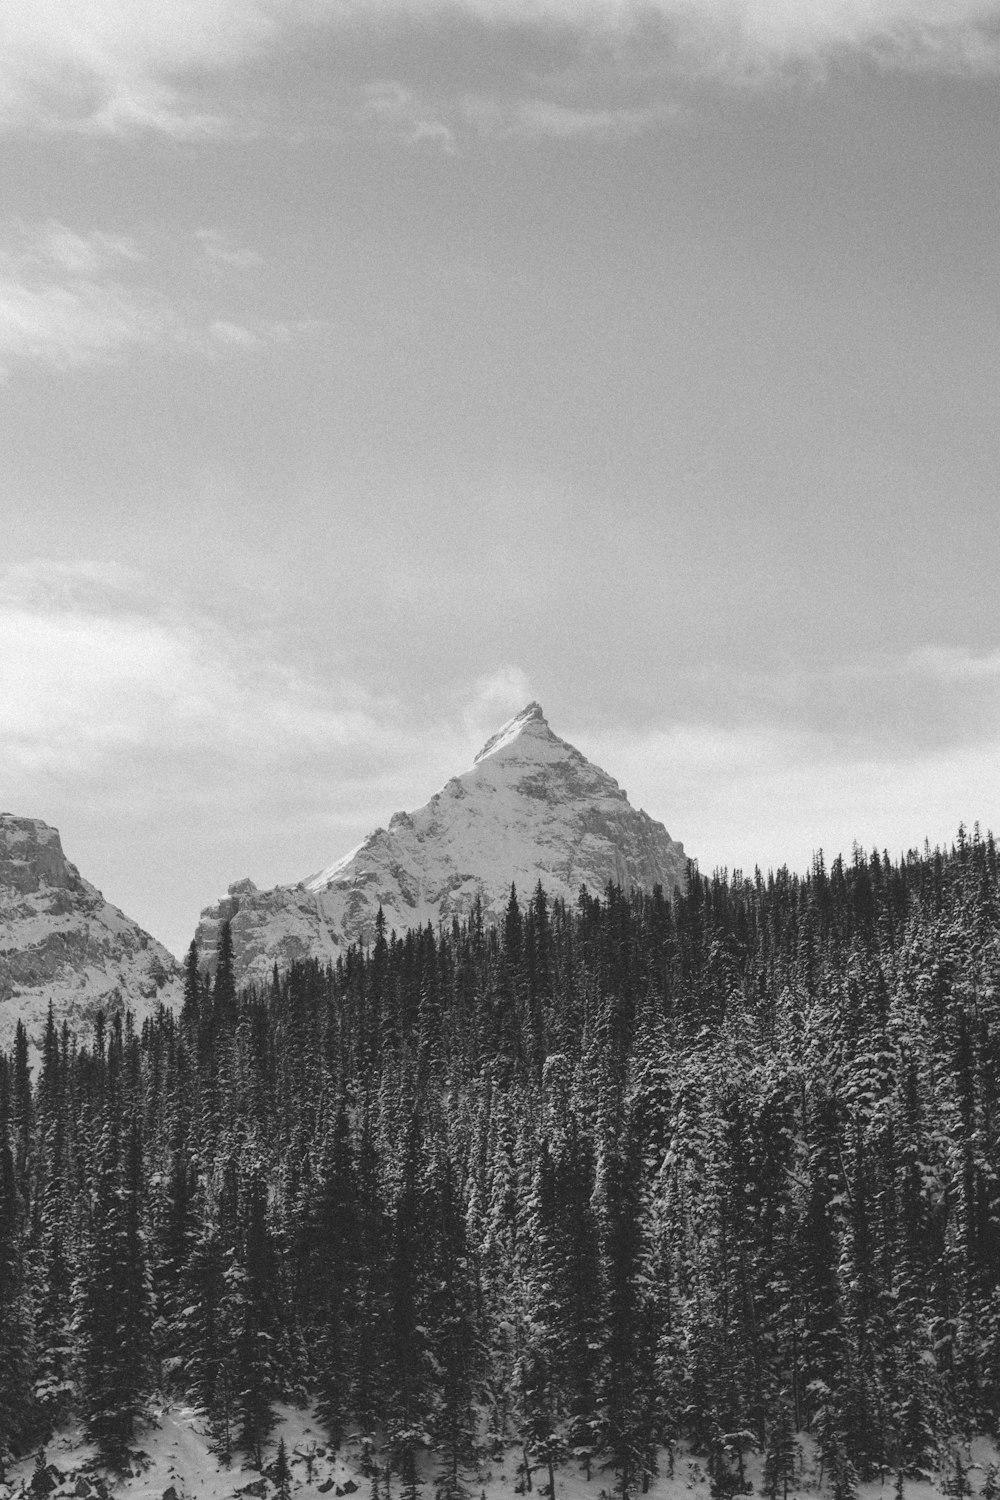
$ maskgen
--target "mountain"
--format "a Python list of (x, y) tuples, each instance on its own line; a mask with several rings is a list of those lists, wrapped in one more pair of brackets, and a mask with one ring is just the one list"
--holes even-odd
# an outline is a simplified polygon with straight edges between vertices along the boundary
[(196, 936), (203, 962), (213, 963), (221, 924), (230, 918), (237, 978), (262, 980), (300, 958), (334, 959), (352, 942), (371, 942), (380, 905), (389, 931), (466, 917), (479, 897), (487, 922), (502, 918), (513, 882), (526, 901), (540, 879), (548, 895), (574, 902), (584, 884), (592, 894), (601, 895), (609, 879), (627, 889), (660, 885), (668, 891), (686, 879), (684, 846), (670, 837), (663, 825), (631, 806), (617, 781), (552, 732), (538, 703), (531, 703), (490, 738), (471, 765), (414, 813), (399, 812), (344, 857), (296, 885), (261, 891), (248, 879), (231, 884), (228, 895), (202, 913)]
[(182, 991), (179, 967), (171, 954), (117, 908), (109, 904), (65, 857), (58, 831), (40, 820), (0, 813), (0, 1049), (10, 1046), (19, 1017), (37, 1038), (52, 1000), (58, 1022), (67, 1021), (72, 1029), (86, 1032), (98, 1008), (110, 1012), (128, 1007), (135, 1012), (139, 1023), (161, 1003), (178, 1004)]

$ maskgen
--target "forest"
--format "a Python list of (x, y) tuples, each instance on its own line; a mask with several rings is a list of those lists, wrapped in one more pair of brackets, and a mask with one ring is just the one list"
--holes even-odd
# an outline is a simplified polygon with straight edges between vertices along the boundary
[(91, 1035), (73, 1036), (51, 1017), (38, 1052), (22, 1031), (0, 1066), (0, 1465), (35, 1449), (72, 1416), (80, 1419), (110, 1466), (124, 1466), (152, 1392), (198, 1404), (221, 1452), (263, 1460), (277, 1401), (313, 1401), (332, 1444), (356, 1443), (375, 1494), (471, 1496), (479, 1464), (516, 1444), (521, 1488), (545, 1491), (562, 1465), (603, 1470), (621, 1500), (640, 1494), (682, 1442), (703, 1456), (717, 1498), (746, 1492), (745, 1455), (762, 1453), (765, 1492), (787, 1497), (797, 1433), (811, 1432), (835, 1500), (849, 1500), (861, 1479), (928, 1473), (957, 1433), (997, 1433), (1000, 1403), (1000, 863), (992, 837), (962, 829), (951, 849), (815, 861), (808, 875), (690, 872), (684, 892), (582, 891), (573, 907), (513, 888), (503, 923), (466, 922), (377, 937), (327, 967), (300, 963), (262, 987), (237, 989), (227, 928), (213, 975), (188, 952), (184, 1004), (135, 1030), (130, 1017), (97, 1015)]

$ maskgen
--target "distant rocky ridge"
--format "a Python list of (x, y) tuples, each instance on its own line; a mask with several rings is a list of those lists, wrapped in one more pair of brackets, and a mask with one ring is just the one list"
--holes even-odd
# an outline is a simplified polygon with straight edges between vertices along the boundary
[(88, 1032), (97, 1011), (133, 1010), (139, 1023), (161, 1004), (179, 1004), (182, 988), (179, 967), (170, 953), (118, 909), (108, 903), (64, 856), (58, 830), (37, 819), (0, 814), (0, 1048), (10, 1047), (19, 1017), (36, 1039), (44, 1024), (50, 1000), (59, 1023), (65, 1020), (77, 1032)]
[(398, 931), (468, 916), (478, 897), (488, 922), (503, 916), (512, 881), (526, 901), (540, 880), (548, 895), (575, 902), (582, 886), (599, 896), (610, 879), (625, 889), (662, 887), (668, 892), (685, 881), (687, 864), (683, 846), (645, 812), (633, 808), (616, 781), (552, 732), (538, 703), (531, 703), (488, 741), (470, 769), (454, 778), (423, 807), (413, 813), (399, 812), (342, 859), (298, 884), (261, 891), (248, 879), (232, 884), (226, 897), (204, 911), (195, 936), (203, 962), (213, 965), (221, 924), (230, 919), (238, 979), (264, 980), (302, 957), (334, 960), (351, 942), (371, 942), (378, 909), (382, 906), (387, 928)]

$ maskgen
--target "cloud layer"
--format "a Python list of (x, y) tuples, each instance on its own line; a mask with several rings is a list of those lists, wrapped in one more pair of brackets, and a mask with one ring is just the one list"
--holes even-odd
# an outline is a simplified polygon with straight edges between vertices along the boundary
[[(54, 0), (11, 0), (5, 11), (5, 43), (0, 66), (0, 122), (108, 133), (151, 130), (194, 139), (226, 133), (240, 126), (210, 80), (275, 55), (309, 32), (322, 35), (369, 27), (381, 37), (397, 23), (446, 25), (458, 18), (492, 30), (558, 30), (586, 46), (633, 48), (630, 64), (668, 76), (711, 73), (741, 80), (789, 67), (816, 67), (843, 53), (864, 53), (887, 65), (995, 72), (1000, 61), (1000, 0), (394, 0), (172, 0), (149, 0), (122, 25), (118, 0), (90, 0), (68, 8)], [(557, 114), (547, 122), (557, 134), (574, 128), (571, 114)]]

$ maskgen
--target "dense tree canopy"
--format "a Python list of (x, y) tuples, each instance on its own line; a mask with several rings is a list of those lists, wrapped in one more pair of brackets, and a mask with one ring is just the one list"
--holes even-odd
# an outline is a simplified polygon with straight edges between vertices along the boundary
[(690, 876), (686, 893), (582, 892), (575, 909), (515, 891), (499, 929), (481, 921), (386, 936), (328, 966), (298, 964), (263, 990), (236, 991), (227, 941), (214, 977), (189, 956), (184, 1009), (134, 1030), (117, 1016), (77, 1039), (50, 1022), (32, 1079), (24, 1035), (0, 1065), (0, 1453), (26, 1451), (74, 1408), (112, 1462), (123, 1457), (144, 1399), (155, 1387), (201, 1403), (221, 1444), (261, 1458), (276, 1398), (314, 1397), (334, 1443), (352, 1434), (413, 1493), (428, 1449), (443, 1496), (460, 1495), (476, 1456), (511, 1441), (523, 1446), (525, 1475), (570, 1461), (612, 1465), (622, 1493), (635, 1492), (681, 1436), (705, 1453), (719, 1496), (741, 1489), (743, 1453), (758, 1446), (771, 1495), (786, 1491), (795, 1429), (811, 1429), (836, 1495), (888, 1467), (921, 1473), (955, 1429), (997, 1430), (1000, 1405), (1000, 868), (992, 839), (961, 834), (952, 851), (815, 863), (809, 876)]

